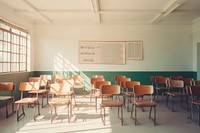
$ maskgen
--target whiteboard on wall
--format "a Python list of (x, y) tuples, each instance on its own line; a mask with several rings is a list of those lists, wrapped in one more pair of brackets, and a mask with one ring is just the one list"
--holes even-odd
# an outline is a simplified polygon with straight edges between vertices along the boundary
[(143, 59), (143, 45), (142, 47), (143, 42), (141, 41), (129, 41), (127, 42), (126, 43), (126, 59), (141, 60)]
[(79, 63), (82, 64), (125, 64), (125, 60), (126, 56), (125, 51), (125, 42), (115, 41), (79, 41), (79, 52), (78, 50), (79, 56)]

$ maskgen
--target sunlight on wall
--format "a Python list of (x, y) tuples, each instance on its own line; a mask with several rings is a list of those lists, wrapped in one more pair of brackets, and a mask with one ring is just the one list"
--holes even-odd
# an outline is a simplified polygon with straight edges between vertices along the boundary
[(90, 81), (90, 77), (88, 77), (75, 66), (72, 64), (71, 64), (69, 60), (68, 61), (65, 57), (64, 58), (62, 54), (58, 53), (54, 56), (54, 72), (52, 73), (56, 74), (61, 75), (67, 78), (72, 77), (74, 75), (83, 75), (85, 79), (83, 83), (81, 84), (84, 85), (85, 85), (86, 89), (86, 91), (89, 91), (92, 86), (91, 87)]

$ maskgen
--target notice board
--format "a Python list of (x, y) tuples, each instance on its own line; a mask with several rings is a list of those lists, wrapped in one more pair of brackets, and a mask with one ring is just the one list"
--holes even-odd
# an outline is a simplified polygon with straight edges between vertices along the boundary
[(126, 57), (125, 48), (126, 43), (125, 42), (117, 41), (79, 41), (78, 51), (79, 55), (78, 55), (80, 65), (81, 64), (122, 64), (120, 65), (125, 64)]

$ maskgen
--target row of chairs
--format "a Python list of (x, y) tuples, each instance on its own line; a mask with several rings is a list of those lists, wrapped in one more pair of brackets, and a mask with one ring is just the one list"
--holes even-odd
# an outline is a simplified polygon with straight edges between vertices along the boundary
[[(162, 76), (153, 76), (151, 77), (150, 77), (154, 85), (154, 88), (156, 92), (155, 96), (158, 97), (156, 98), (158, 102), (158, 99), (159, 91), (160, 91), (162, 95), (166, 94), (166, 104), (168, 104), (168, 100), (170, 96), (171, 98), (171, 110), (174, 111), (174, 97), (180, 97), (181, 99), (180, 105), (182, 106), (183, 97), (185, 97), (186, 101), (187, 109), (190, 108), (190, 117), (192, 120), (193, 112), (193, 105), (196, 105), (198, 109), (198, 122), (200, 126), (200, 101), (197, 99), (194, 99), (194, 97), (198, 97), (197, 98), (200, 96), (200, 80), (193, 80), (193, 78), (184, 78), (181, 76), (176, 76), (173, 78), (170, 77), (170, 78)], [(179, 91), (174, 91), (175, 89)]]
[[(111, 85), (111, 82), (106, 80), (103, 75), (93, 75), (90, 80), (92, 85), (93, 85), (90, 92), (90, 102), (92, 102), (92, 98), (94, 97), (95, 98), (96, 112), (97, 110), (97, 98), (102, 98), (102, 100), (100, 106), (101, 110), (100, 114), (102, 114), (102, 107), (104, 110), (104, 115), (102, 118), (105, 125), (105, 107), (118, 107), (118, 117), (121, 118), (121, 124), (123, 125), (123, 107), (125, 104), (126, 95), (128, 97), (135, 96), (133, 97), (143, 96), (147, 94), (153, 94), (153, 86), (151, 85), (140, 85), (140, 82), (138, 81), (131, 81), (131, 79), (126, 77), (127, 76), (119, 75), (115, 76), (115, 85)], [(149, 119), (150, 117), (151, 119), (151, 113), (153, 107), (154, 109), (154, 115), (153, 122), (154, 120), (154, 125), (156, 125), (156, 105), (157, 105), (154, 101), (153, 103), (153, 99), (147, 100), (146, 98), (143, 102), (143, 100), (139, 100), (135, 98), (134, 99), (132, 102), (132, 107), (131, 116), (133, 117), (133, 109), (135, 106), (135, 125), (137, 125), (137, 107), (150, 107)], [(116, 97), (118, 98), (117, 100), (113, 99), (113, 100), (106, 101), (103, 99), (114, 96), (113, 95), (113, 94), (117, 95)], [(123, 100), (121, 101), (119, 101), (119, 95), (123, 95)], [(121, 108), (121, 117), (119, 115), (119, 108)], [(133, 92), (128, 92), (128, 88), (133, 90), (131, 91)], [(105, 94), (105, 90), (103, 89), (106, 89), (107, 93), (108, 91), (110, 92)]]
[[(150, 116), (148, 117), (154, 121), (154, 125), (156, 125), (156, 109), (157, 103), (153, 101), (152, 94), (153, 96), (154, 90), (152, 85), (141, 85), (139, 81), (131, 81), (131, 78), (129, 78), (124, 75), (117, 75), (116, 74), (115, 79), (116, 84), (120, 85), (121, 91), (121, 93), (123, 97), (123, 102), (125, 106), (127, 100), (127, 111), (129, 111), (129, 105), (131, 102), (132, 106), (131, 112), (131, 116), (133, 119), (133, 111), (135, 111), (135, 115), (134, 117), (135, 121), (135, 125), (137, 125), (137, 109), (138, 107), (142, 108), (146, 107), (150, 107), (149, 115)], [(154, 116), (152, 119), (151, 114), (153, 108), (154, 110)], [(150, 95), (150, 98), (144, 98), (145, 95)], [(131, 100), (132, 96), (135, 99)], [(143, 99), (139, 99), (140, 96)]]
[[(19, 89), (21, 93), (20, 100), (15, 101), (15, 99), (13, 95), (13, 91), (15, 90), (15, 84), (12, 82), (1, 82), (0, 85), (0, 91), (10, 91), (10, 95), (2, 96), (0, 96), (0, 101), (5, 101), (6, 105), (6, 115), (7, 119), (11, 114), (17, 112), (17, 122), (23, 116), (25, 116), (24, 107), (25, 104), (28, 104), (28, 107), (33, 107), (34, 109), (34, 120), (36, 120), (36, 116), (40, 115), (40, 106), (39, 99), (38, 99), (41, 94), (42, 98), (42, 107), (44, 107), (45, 106), (43, 102), (44, 97), (48, 98), (47, 99), (47, 104), (53, 105), (57, 105), (55, 103), (60, 101), (53, 99), (55, 100), (48, 101), (48, 99), (50, 92), (57, 95), (57, 97), (61, 95), (61, 91), (63, 96), (69, 95), (69, 96), (74, 98), (74, 102), (76, 107), (75, 95), (74, 91), (67, 92), (63, 93), (62, 91), (64, 88), (65, 92), (67, 90), (65, 86), (66, 86), (64, 82), (69, 82), (67, 83), (71, 85), (70, 90), (72, 90), (75, 88), (82, 89), (80, 90), (85, 90), (85, 86), (81, 84), (75, 84), (75, 81), (80, 81), (80, 78), (76, 75), (70, 79), (64, 78), (61, 79), (61, 76), (56, 75), (50, 76), (52, 75), (40, 75), (40, 77), (30, 77), (28, 82), (21, 82), (19, 86)], [(13, 112), (9, 113), (8, 108), (8, 104), (12, 102), (12, 111)], [(25, 96), (24, 93), (26, 90), (30, 96), (30, 97)], [(69, 100), (67, 104), (71, 105), (71, 98), (69, 103)], [(14, 104), (16, 104), (16, 112), (14, 109)], [(37, 111), (36, 109), (36, 105), (38, 109)], [(21, 109), (22, 113), (19, 113)], [(51, 113), (52, 111), (54, 109), (51, 109)], [(60, 81), (57, 77), (59, 77)]]

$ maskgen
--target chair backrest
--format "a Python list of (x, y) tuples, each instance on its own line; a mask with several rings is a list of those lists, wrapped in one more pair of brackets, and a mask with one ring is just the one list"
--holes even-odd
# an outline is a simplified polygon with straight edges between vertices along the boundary
[(134, 88), (134, 92), (137, 96), (138, 94), (141, 95), (152, 95), (154, 92), (153, 86), (151, 85), (135, 85)]
[(52, 81), (55, 83), (61, 83), (63, 78), (65, 78), (61, 75), (54, 74), (53, 76), (52, 74)]
[(190, 85), (200, 85), (200, 80), (194, 80), (192, 81), (191, 81)]
[(179, 76), (175, 75), (174, 76), (170, 76), (170, 79), (173, 80), (180, 80), (184, 77), (183, 76)]
[(120, 84), (119, 83), (118, 80), (122, 78), (126, 78), (126, 76), (124, 75), (116, 75), (114, 78), (116, 83)]
[(29, 82), (40, 82), (40, 77), (29, 77)]
[(121, 89), (122, 88), (126, 88), (126, 81), (131, 81), (131, 78), (121, 78), (119, 81)]
[(20, 91), (35, 91), (39, 90), (39, 82), (21, 82), (19, 88)]
[(100, 77), (101, 78), (97, 77), (92, 77), (90, 80), (91, 85), (95, 85), (93, 84), (97, 81), (105, 81), (105, 79)]
[(85, 84), (85, 77), (82, 75), (74, 75), (73, 77), (75, 84)]
[(135, 84), (136, 85), (140, 85), (140, 82), (138, 81), (126, 81), (125, 84), (126, 87), (124, 88), (130, 88), (134, 89)]
[[(120, 94), (120, 86), (118, 85), (102, 85), (101, 88), (101, 92), (104, 96), (104, 94), (109, 95), (113, 95)], [(103, 97), (103, 96), (102, 95), (102, 97)]]
[(167, 83), (169, 79), (168, 77), (158, 77), (155, 79), (155, 83), (156, 87), (165, 86), (166, 86)]
[(101, 86), (104, 85), (111, 85), (111, 82), (109, 81), (97, 81), (94, 83), (94, 87), (97, 89), (101, 89)]
[(71, 85), (67, 83), (63, 83), (59, 84), (57, 83), (53, 83), (55, 84), (51, 84), (50, 87), (50, 92), (58, 96), (64, 94), (69, 93), (71, 90)]
[(38, 77), (29, 77), (29, 82), (39, 82), (39, 86), (41, 87), (43, 87), (41, 86), (46, 87), (48, 80), (44, 78)]
[(155, 83), (156, 78), (162, 78), (164, 76), (150, 76), (150, 81), (151, 79), (152, 84)]
[(182, 78), (181, 80), (185, 81), (184, 82), (184, 84), (185, 86), (190, 85), (193, 80), (193, 78)]
[(0, 91), (14, 91), (15, 89), (15, 84), (12, 82), (0, 82)]
[(168, 87), (173, 88), (184, 88), (184, 84), (183, 80), (168, 80), (167, 85)]
[(136, 96), (139, 95), (150, 95), (150, 100), (153, 101), (153, 97), (152, 94), (154, 93), (154, 89), (153, 85), (135, 85), (134, 88), (134, 92), (135, 96), (134, 97), (134, 101), (136, 101)]
[(102, 75), (94, 75), (90, 78), (104, 78), (104, 76)]

